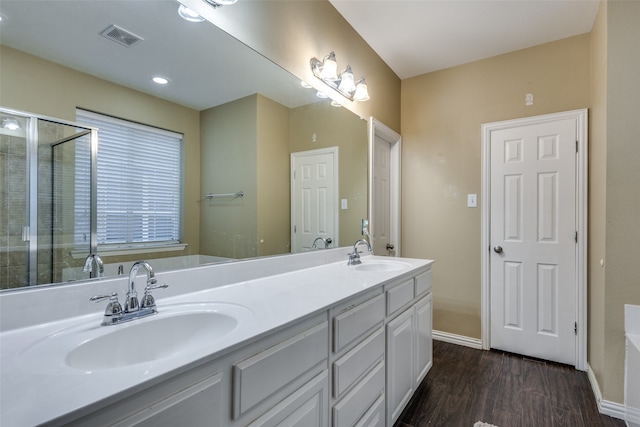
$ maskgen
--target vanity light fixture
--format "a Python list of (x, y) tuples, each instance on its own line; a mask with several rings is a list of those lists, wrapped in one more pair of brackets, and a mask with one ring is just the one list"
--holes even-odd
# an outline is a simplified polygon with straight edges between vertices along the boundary
[(18, 130), (21, 128), (19, 123), (16, 119), (10, 118), (4, 118), (2, 122), (2, 127), (5, 129), (13, 131)]
[(368, 89), (364, 77), (356, 82), (352, 70), (349, 64), (338, 76), (337, 70), (338, 68), (335, 53), (331, 52), (330, 54), (324, 57), (322, 61), (314, 57), (310, 61), (311, 68), (313, 73), (316, 77), (335, 90), (350, 100), (355, 101), (365, 101), (369, 100)]
[(202, 22), (206, 19), (191, 9), (181, 4), (179, 7), (178, 12), (179, 16), (186, 20), (186, 21), (193, 22)]
[(355, 85), (355, 92), (352, 98), (356, 101), (366, 101), (370, 99), (366, 82), (364, 77), (362, 77)]
[(152, 78), (152, 80), (153, 82), (159, 85), (165, 85), (169, 83), (169, 81), (167, 78), (159, 76), (156, 76)]
[(220, 6), (225, 6), (234, 4), (238, 1), (236, 0), (205, 0), (206, 2), (215, 8), (222, 7)]

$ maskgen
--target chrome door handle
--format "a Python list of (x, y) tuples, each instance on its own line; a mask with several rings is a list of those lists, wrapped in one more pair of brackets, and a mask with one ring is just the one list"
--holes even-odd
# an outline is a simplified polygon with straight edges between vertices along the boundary
[(394, 249), (394, 245), (393, 244), (389, 244), (389, 242), (386, 246), (387, 251), (388, 250), (392, 250)]
[(500, 246), (495, 246), (494, 249), (495, 252), (499, 254), (503, 252), (503, 248)]

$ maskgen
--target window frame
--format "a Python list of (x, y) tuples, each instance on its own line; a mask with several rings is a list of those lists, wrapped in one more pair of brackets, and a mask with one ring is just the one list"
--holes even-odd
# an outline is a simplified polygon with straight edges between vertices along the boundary
[[(141, 123), (88, 110), (76, 108), (76, 122), (98, 128), (98, 141), (96, 193), (99, 199), (97, 214), (98, 252), (103, 255), (120, 255), (183, 250), (187, 245), (183, 242), (184, 214), (183, 192), (184, 186), (184, 137), (182, 133), (167, 130)], [(121, 175), (124, 170), (126, 180), (109, 188), (116, 188), (129, 196), (138, 209), (136, 213), (140, 225), (144, 225), (143, 229), (137, 229), (138, 225), (129, 224), (127, 219), (109, 223), (105, 217), (110, 214), (104, 210), (106, 194), (100, 187), (101, 181), (114, 179), (110, 177), (105, 179), (105, 174)], [(131, 157), (127, 157), (127, 162), (140, 162), (148, 167), (129, 168), (127, 163), (120, 169), (113, 164), (109, 165), (117, 156), (114, 152), (125, 148), (110, 148), (111, 153), (105, 167), (105, 154), (101, 155), (104, 161), (100, 162), (100, 145), (113, 138), (121, 145), (131, 145), (131, 140), (126, 133), (138, 133), (144, 132), (143, 138), (134, 140), (142, 145), (133, 150)], [(151, 173), (144, 175), (131, 170), (148, 170), (149, 166), (161, 163), (167, 159), (178, 162), (177, 170), (169, 168), (169, 178), (158, 177), (158, 169), (154, 169), (156, 177)], [(165, 189), (169, 200), (165, 203), (159, 198), (143, 197), (143, 192), (148, 194), (149, 188), (168, 181)], [(163, 154), (151, 158), (147, 155), (157, 142), (155, 135), (164, 140)], [(110, 237), (106, 235), (109, 224), (117, 224), (110, 229), (117, 229), (122, 241), (109, 242)], [(121, 201), (120, 217), (128, 218), (133, 208), (125, 201)], [(105, 138), (105, 128), (113, 132), (117, 126), (128, 130), (119, 138), (110, 133)], [(163, 240), (155, 237), (155, 230), (162, 230), (168, 238)], [(136, 181), (143, 181), (141, 192), (135, 193), (132, 187), (137, 186)], [(158, 215), (160, 204), (167, 210), (166, 215)], [(155, 210), (147, 211), (144, 207), (155, 206)], [(177, 152), (175, 146), (169, 145), (177, 142)], [(149, 234), (143, 231), (153, 229)], [(145, 155), (139, 156), (142, 151)]]

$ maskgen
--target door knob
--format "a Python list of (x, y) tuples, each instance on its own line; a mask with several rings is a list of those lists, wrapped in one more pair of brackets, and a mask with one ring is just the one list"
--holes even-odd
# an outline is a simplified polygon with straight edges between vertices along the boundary
[(495, 246), (494, 249), (495, 252), (499, 254), (503, 252), (503, 248), (500, 246)]
[(386, 246), (387, 251), (388, 250), (392, 250), (394, 249), (394, 245), (393, 244), (389, 244), (389, 242)]

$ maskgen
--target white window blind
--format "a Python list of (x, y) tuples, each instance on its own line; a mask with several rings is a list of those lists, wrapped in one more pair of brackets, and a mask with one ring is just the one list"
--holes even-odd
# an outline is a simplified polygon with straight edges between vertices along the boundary
[(97, 229), (98, 245), (122, 248), (179, 243), (181, 230), (182, 158), (182, 135), (160, 129), (77, 109), (76, 114), (79, 123), (98, 128), (97, 185)]

